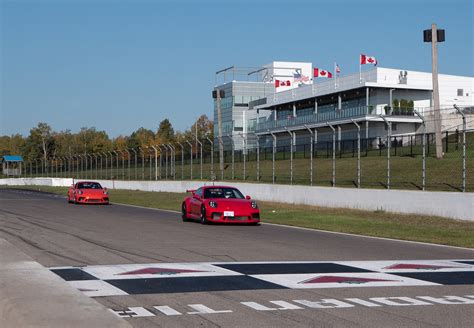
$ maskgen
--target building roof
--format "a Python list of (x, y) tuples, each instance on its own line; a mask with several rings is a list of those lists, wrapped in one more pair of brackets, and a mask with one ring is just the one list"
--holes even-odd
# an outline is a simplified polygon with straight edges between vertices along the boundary
[(7, 155), (3, 156), (3, 161), (6, 162), (22, 162), (23, 160), (22, 156), (16, 155)]

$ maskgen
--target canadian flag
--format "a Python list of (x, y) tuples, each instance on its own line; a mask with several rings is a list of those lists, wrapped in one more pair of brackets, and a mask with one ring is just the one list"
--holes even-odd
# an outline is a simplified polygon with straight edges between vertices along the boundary
[(291, 86), (291, 82), (289, 80), (285, 81), (281, 80), (275, 80), (275, 86), (276, 88), (284, 86)]
[(361, 54), (360, 57), (360, 63), (361, 65), (368, 64), (372, 64), (376, 66), (377, 65), (377, 61), (375, 57), (371, 56), (367, 56), (363, 54)]
[(332, 73), (328, 71), (319, 69), (320, 68), (314, 68), (314, 73), (313, 75), (315, 78), (318, 77), (332, 78)]

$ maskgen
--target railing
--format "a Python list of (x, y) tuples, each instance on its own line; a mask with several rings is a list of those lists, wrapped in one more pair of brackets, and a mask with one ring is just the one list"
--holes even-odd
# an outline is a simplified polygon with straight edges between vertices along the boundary
[(264, 122), (259, 122), (257, 127), (257, 131), (262, 131), (301, 125), (317, 123), (349, 118), (353, 118), (368, 115), (366, 114), (371, 114), (372, 108), (363, 106), (327, 112), (322, 112), (315, 114), (295, 117), (286, 119), (274, 120), (270, 119)]

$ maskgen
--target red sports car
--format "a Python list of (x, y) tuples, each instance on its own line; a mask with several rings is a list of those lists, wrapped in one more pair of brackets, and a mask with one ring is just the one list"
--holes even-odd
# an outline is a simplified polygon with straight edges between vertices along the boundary
[(193, 194), (186, 198), (182, 204), (182, 215), (183, 221), (187, 221), (191, 219), (198, 220), (203, 224), (214, 222), (226, 223), (252, 224), (257, 225), (260, 221), (260, 211), (256, 201), (251, 200), (250, 196), (243, 196), (239, 190), (233, 187), (225, 186), (205, 186), (195, 190), (187, 190)]
[(109, 204), (109, 195), (107, 189), (102, 187), (98, 182), (86, 181), (81, 181), (72, 185), (72, 186), (68, 191), (68, 203), (95, 204)]

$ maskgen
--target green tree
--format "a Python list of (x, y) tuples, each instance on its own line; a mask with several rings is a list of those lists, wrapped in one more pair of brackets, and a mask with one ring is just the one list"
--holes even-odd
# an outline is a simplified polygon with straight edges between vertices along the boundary
[(155, 134), (150, 130), (142, 127), (132, 133), (128, 139), (128, 147), (131, 148), (135, 148), (149, 146), (153, 144), (155, 139)]
[(37, 127), (31, 129), (28, 137), (25, 142), (25, 158), (29, 159), (33, 159), (41, 157), (45, 160), (50, 156), (52, 151), (54, 148), (54, 142), (53, 133), (51, 127), (46, 123), (40, 122), (42, 123), (38, 123)]
[(167, 143), (171, 142), (175, 140), (175, 133), (171, 123), (168, 119), (165, 119), (160, 122), (159, 127), (156, 134), (156, 142), (159, 144)]

